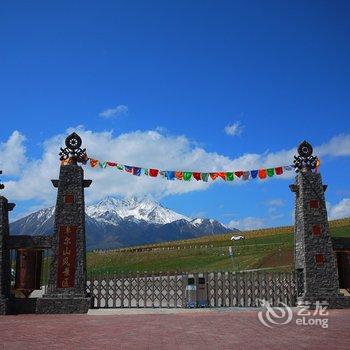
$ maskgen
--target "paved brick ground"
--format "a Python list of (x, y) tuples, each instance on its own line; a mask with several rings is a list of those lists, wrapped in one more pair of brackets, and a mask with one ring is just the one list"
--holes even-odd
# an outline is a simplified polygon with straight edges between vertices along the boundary
[(191, 312), (167, 314), (99, 315), (34, 315), (0, 316), (0, 349), (47, 349), (197, 349), (327, 349), (350, 349), (350, 310), (329, 310), (329, 328), (325, 329), (319, 326), (297, 326), (295, 322), (269, 329), (259, 323), (256, 311), (240, 311)]

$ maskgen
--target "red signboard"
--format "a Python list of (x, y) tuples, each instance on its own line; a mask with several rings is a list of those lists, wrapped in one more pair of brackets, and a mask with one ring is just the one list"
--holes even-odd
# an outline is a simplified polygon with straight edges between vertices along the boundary
[(68, 194), (64, 196), (64, 200), (65, 204), (73, 204), (74, 202), (74, 195), (70, 194)]
[(321, 234), (321, 229), (320, 225), (314, 225), (312, 228), (313, 235), (316, 236), (320, 236)]
[(57, 288), (70, 288), (74, 287), (75, 283), (75, 275), (76, 253), (76, 244), (77, 226), (61, 226), (59, 229), (59, 246), (58, 267), (58, 271)]
[(309, 203), (309, 205), (311, 209), (315, 209), (319, 208), (319, 201), (317, 200), (310, 200)]
[(324, 254), (316, 254), (315, 257), (316, 264), (321, 265), (325, 262), (325, 259)]

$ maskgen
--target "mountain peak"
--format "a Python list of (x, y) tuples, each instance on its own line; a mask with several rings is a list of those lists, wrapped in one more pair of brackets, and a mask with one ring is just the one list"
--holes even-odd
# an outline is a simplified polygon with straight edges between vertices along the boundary
[[(162, 206), (157, 202), (148, 197), (131, 197), (123, 200), (108, 196), (97, 203), (86, 207), (86, 227), (88, 248), (110, 248), (120, 246), (126, 246), (197, 237), (202, 235), (215, 234), (233, 231), (233, 229), (229, 229), (215, 220), (200, 218), (195, 218), (191, 219)], [(50, 208), (42, 209), (23, 218), (11, 223), (11, 234), (27, 234), (29, 233), (33, 235), (52, 234), (54, 225), (54, 207)]]
[(150, 197), (146, 196), (140, 197), (134, 196), (130, 196), (132, 197), (128, 197), (122, 200), (122, 204), (125, 206), (129, 206), (146, 205), (156, 205), (160, 206), (160, 203), (153, 200)]
[(91, 217), (97, 220), (108, 222), (116, 225), (121, 219), (128, 219), (134, 221), (143, 221), (154, 224), (165, 224), (173, 222), (173, 221), (182, 220), (190, 221), (190, 219), (183, 215), (179, 214), (164, 207), (159, 203), (147, 197), (138, 197), (134, 196), (121, 200), (108, 196), (95, 205), (91, 205), (86, 208), (86, 213)]

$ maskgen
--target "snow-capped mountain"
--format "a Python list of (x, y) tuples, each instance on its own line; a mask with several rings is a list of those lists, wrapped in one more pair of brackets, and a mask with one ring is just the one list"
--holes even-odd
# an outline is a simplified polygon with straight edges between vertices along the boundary
[(123, 200), (119, 200), (112, 197), (107, 197), (95, 205), (87, 206), (86, 211), (87, 215), (100, 221), (105, 221), (112, 224), (118, 224), (123, 219), (143, 220), (149, 223), (158, 224), (164, 224), (183, 219), (187, 221), (191, 221), (191, 219), (161, 206), (159, 203), (147, 198), (141, 200), (135, 197)]
[[(111, 197), (107, 197), (96, 204), (92, 205), (86, 207), (86, 222), (87, 244), (88, 249), (102, 249), (151, 243), (196, 237), (211, 234), (218, 234), (236, 230), (229, 229), (219, 222), (213, 219), (191, 218), (184, 216), (164, 207), (159, 203), (147, 198), (139, 199), (135, 197), (122, 200)], [(53, 233), (54, 215), (54, 207), (42, 209), (21, 219), (11, 223), (11, 234), (49, 235)]]

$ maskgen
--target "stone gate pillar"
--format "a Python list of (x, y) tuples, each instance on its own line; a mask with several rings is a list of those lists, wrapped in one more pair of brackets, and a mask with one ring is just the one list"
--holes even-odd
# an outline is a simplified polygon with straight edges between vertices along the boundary
[(313, 150), (310, 144), (305, 141), (299, 145), (298, 151), (299, 155), (295, 157), (295, 166), (297, 174), (295, 180), (295, 184), (290, 185), (291, 190), (295, 193), (296, 197), (295, 208), (294, 251), (295, 267), (297, 275), (297, 299), (298, 305), (314, 305), (317, 301), (322, 302), (327, 302), (331, 308), (346, 306), (348, 301), (339, 293), (339, 288), (338, 273), (335, 255), (333, 251), (332, 244), (328, 222), (326, 205), (324, 193), (326, 190), (327, 186), (322, 184), (321, 175), (316, 170), (318, 158), (312, 155)]
[[(8, 213), (14, 208), (15, 204), (11, 203), (4, 197), (0, 195), (0, 315), (4, 315), (10, 313), (11, 305), (10, 306), (11, 276), (11, 264), (10, 251), (6, 244), (7, 238), (9, 235), (9, 220)], [(4, 185), (0, 184), (0, 189), (3, 189)], [(0, 174), (2, 173), (0, 170)]]
[(57, 200), (55, 210), (54, 233), (52, 243), (52, 258), (47, 293), (37, 303), (37, 313), (86, 313), (90, 307), (91, 299), (86, 292), (86, 256), (84, 188), (89, 187), (92, 180), (85, 180), (82, 167), (77, 164), (79, 162), (85, 162), (87, 158), (85, 150), (80, 148), (81, 144), (81, 139), (77, 134), (73, 133), (66, 138), (66, 148), (61, 150), (61, 159), (62, 163), (60, 169), (59, 180), (51, 180), (54, 187), (58, 188)]

